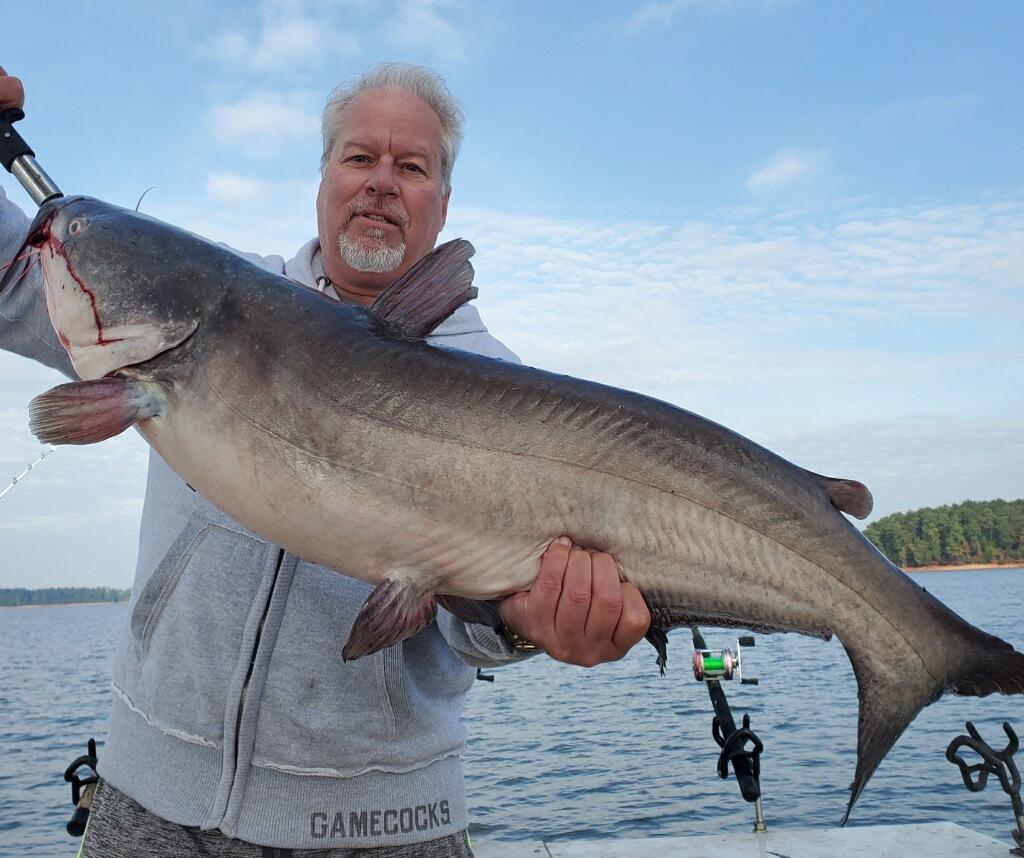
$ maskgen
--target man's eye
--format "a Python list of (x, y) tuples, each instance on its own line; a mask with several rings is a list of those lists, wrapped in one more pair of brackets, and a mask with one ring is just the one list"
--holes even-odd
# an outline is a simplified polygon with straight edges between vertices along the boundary
[(422, 167), (417, 164), (412, 163), (408, 163), (403, 166), (407, 171), (420, 173), (424, 172)]
[(368, 156), (364, 155), (353, 155), (346, 159), (348, 162), (365, 163), (369, 162)]

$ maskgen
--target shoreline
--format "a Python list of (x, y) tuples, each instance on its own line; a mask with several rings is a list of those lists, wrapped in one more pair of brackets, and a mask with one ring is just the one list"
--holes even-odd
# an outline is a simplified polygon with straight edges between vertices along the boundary
[[(963, 571), (983, 571), (999, 569), (1018, 569), (1024, 571), (1024, 561), (1017, 562), (997, 563), (977, 563), (942, 565), (938, 563), (915, 567), (900, 567), (904, 573)], [(128, 604), (129, 600), (119, 601), (98, 600), (85, 602), (58, 602), (22, 605), (0, 605), (0, 610), (5, 609), (36, 608), (59, 606), (74, 607), (80, 607), (94, 605), (111, 605)]]
[(1024, 561), (1017, 562), (997, 563), (976, 563), (943, 565), (939, 564), (932, 564), (914, 567), (901, 567), (904, 572), (932, 572), (955, 571), (981, 571), (995, 569), (1024, 569)]

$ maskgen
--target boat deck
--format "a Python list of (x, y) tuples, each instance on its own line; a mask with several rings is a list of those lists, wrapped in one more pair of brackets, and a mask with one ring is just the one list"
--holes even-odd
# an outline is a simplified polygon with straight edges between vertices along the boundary
[(630, 858), (765, 858), (770, 855), (785, 858), (908, 858), (915, 855), (936, 858), (1008, 858), (1012, 840), (999, 841), (953, 823), (931, 823), (925, 824), (814, 829), (774, 829), (762, 834), (738, 833), (693, 837), (675, 837), (602, 840), (491, 842), (474, 842), (476, 858)]

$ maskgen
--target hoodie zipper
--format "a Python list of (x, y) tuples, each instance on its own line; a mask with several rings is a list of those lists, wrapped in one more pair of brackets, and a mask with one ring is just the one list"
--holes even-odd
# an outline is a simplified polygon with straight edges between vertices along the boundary
[(277, 561), (271, 586), (263, 610), (251, 652), (247, 673), (241, 690), (236, 721), (236, 727), (234, 741), (234, 766), (236, 777), (238, 773), (240, 730), (250, 683), (264, 627), (285, 555), (284, 549), (279, 549)]

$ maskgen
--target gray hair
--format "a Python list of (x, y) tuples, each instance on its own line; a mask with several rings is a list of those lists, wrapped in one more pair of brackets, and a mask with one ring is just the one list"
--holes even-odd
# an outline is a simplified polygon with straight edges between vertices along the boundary
[(407, 91), (423, 100), (437, 115), (442, 131), (441, 166), (444, 192), (450, 192), (452, 170), (462, 141), (464, 114), (459, 102), (454, 98), (440, 75), (426, 68), (402, 63), (384, 63), (375, 67), (361, 76), (338, 85), (328, 98), (322, 116), (323, 153), (321, 160), (321, 173), (325, 169), (336, 140), (342, 114), (356, 96), (370, 90), (378, 89)]

